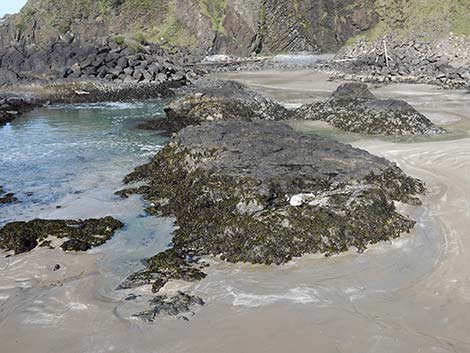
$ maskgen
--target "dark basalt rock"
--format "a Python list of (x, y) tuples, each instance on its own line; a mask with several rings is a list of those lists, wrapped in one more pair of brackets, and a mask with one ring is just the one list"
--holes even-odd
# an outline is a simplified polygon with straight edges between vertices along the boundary
[(435, 125), (427, 118), (405, 101), (392, 99), (378, 99), (368, 90), (366, 84), (356, 83), (347, 83), (340, 86), (327, 101), (318, 103), (304, 105), (297, 110), (297, 118), (311, 120), (323, 120), (342, 130), (358, 133), (374, 135), (413, 135), (436, 134), (444, 133), (445, 130)]
[(16, 116), (8, 112), (2, 111), (0, 111), (0, 127), (4, 125), (13, 121), (15, 117)]
[[(145, 182), (146, 186), (138, 189), (151, 204), (150, 211), (155, 214), (175, 216), (177, 228), (174, 232), (172, 252), (182, 259), (185, 254), (212, 255), (233, 262), (239, 261), (268, 264), (280, 264), (307, 253), (335, 254), (354, 247), (363, 252), (369, 244), (397, 237), (413, 228), (415, 222), (397, 212), (393, 201), (419, 203), (416, 195), (424, 193), (424, 185), (419, 181), (406, 175), (394, 164), (359, 149), (317, 136), (304, 135), (279, 122), (230, 120), (207, 123), (180, 131), (166, 147), (148, 164), (140, 167), (126, 177), (126, 182)], [(155, 290), (161, 287), (161, 269), (169, 265), (156, 263), (145, 270), (142, 283), (154, 283)], [(180, 266), (179, 259), (175, 265)]]
[(189, 295), (181, 291), (176, 295), (172, 296), (162, 295), (157, 296), (150, 301), (150, 305), (154, 308), (132, 315), (146, 322), (154, 322), (159, 317), (170, 316), (185, 320), (189, 320), (188, 316), (194, 316), (193, 308), (204, 305), (205, 303), (200, 297)]
[(16, 198), (14, 193), (8, 193), (2, 196), (1, 197), (2, 191), (0, 188), (0, 205), (5, 204), (14, 203), (19, 201), (17, 197)]
[(64, 42), (63, 38), (55, 38), (43, 46), (34, 46), (34, 49), (24, 45), (24, 42), (13, 42), (6, 48), (0, 49), (0, 56), (2, 60), (2, 67), (0, 71), (0, 85), (8, 86), (19, 83), (47, 83), (53, 81), (69, 82), (98, 81), (118, 84), (122, 83), (138, 85), (143, 84), (151, 84), (155, 85), (173, 83), (185, 84), (188, 80), (198, 76), (193, 68), (183, 67), (182, 63), (191, 56), (184, 50), (173, 50), (154, 43), (138, 44), (136, 48), (130, 43), (116, 43), (112, 37), (95, 39), (92, 43), (82, 43), (78, 37), (70, 42)]
[(214, 121), (235, 119), (252, 120), (256, 119), (265, 120), (285, 120), (293, 117), (293, 112), (287, 109), (275, 102), (259, 94), (252, 91), (246, 86), (240, 83), (232, 81), (204, 79), (196, 83), (195, 87), (185, 96), (172, 102), (165, 109), (166, 117), (157, 119), (140, 125), (141, 129), (142, 128), (172, 132), (176, 132), (189, 125), (198, 125), (206, 121)]
[[(470, 67), (466, 54), (468, 45), (457, 36), (447, 33), (445, 37), (435, 40), (411, 33), (411, 37), (405, 38), (393, 31), (387, 35), (371, 40), (359, 39), (352, 44), (342, 47), (336, 55), (335, 60), (327, 64), (325, 68), (329, 71), (334, 70), (336, 78), (358, 80), (365, 82), (381, 83), (396, 82), (434, 84), (450, 89), (469, 89)], [(444, 42), (446, 50), (442, 50)], [(383, 44), (386, 43), (386, 51)]]
[(348, 83), (340, 86), (337, 89), (332, 95), (332, 98), (338, 100), (360, 100), (358, 99), (365, 100), (373, 99), (376, 97), (369, 90), (367, 84), (357, 83)]
[(118, 84), (114, 83), (92, 82), (75, 82), (73, 83), (56, 83), (42, 87), (46, 93), (47, 99), (52, 103), (90, 103), (110, 101), (128, 101), (136, 99), (140, 100), (173, 97), (174, 93), (173, 89), (179, 88), (182, 82), (146, 83), (124, 83)]
[[(109, 216), (101, 219), (75, 220), (44, 220), (38, 219), (27, 222), (14, 222), (6, 224), (0, 231), (0, 249), (9, 251), (13, 251), (17, 254), (27, 252), (35, 248), (41, 242), (50, 236), (58, 238), (69, 238), (61, 247), (67, 251), (84, 251), (103, 244), (112, 237), (115, 231), (123, 227), (123, 223)], [(50, 246), (50, 242), (45, 241), (43, 246)]]
[(44, 101), (38, 97), (27, 95), (29, 96), (15, 93), (0, 93), (0, 127), (6, 124), (11, 122), (18, 116), (22, 113), (30, 111), (36, 107), (44, 103)]

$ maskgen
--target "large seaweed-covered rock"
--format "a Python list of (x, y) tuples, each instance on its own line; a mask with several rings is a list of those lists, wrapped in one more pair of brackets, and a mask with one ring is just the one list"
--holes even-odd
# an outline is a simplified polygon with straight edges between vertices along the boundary
[(170, 103), (165, 109), (166, 117), (153, 120), (141, 125), (141, 127), (172, 132), (176, 132), (189, 125), (198, 125), (206, 121), (214, 121), (235, 119), (254, 120), (252, 119), (271, 120), (283, 120), (288, 119), (293, 116), (293, 112), (268, 98), (262, 95), (252, 91), (246, 86), (238, 82), (221, 80), (204, 79), (199, 81), (193, 89), (186, 95)]
[(445, 132), (443, 128), (438, 127), (422, 114), (405, 101), (393, 99), (378, 99), (369, 91), (366, 84), (358, 83), (347, 83), (340, 86), (329, 99), (323, 102), (303, 105), (297, 111), (297, 118), (311, 120), (323, 120), (340, 129), (351, 132), (375, 135), (413, 135), (436, 134)]
[(6, 224), (0, 231), (0, 249), (12, 251), (16, 254), (27, 252), (35, 248), (43, 241), (50, 243), (45, 240), (49, 237), (64, 238), (68, 239), (63, 243), (62, 248), (67, 251), (84, 251), (103, 244), (113, 236), (115, 231), (123, 227), (124, 224), (110, 216), (100, 219), (74, 220), (46, 220), (38, 219), (27, 222), (14, 222)]
[[(414, 227), (414, 221), (396, 212), (394, 200), (418, 204), (417, 195), (424, 192), (424, 185), (419, 181), (406, 175), (393, 163), (347, 145), (317, 136), (300, 134), (281, 122), (228, 120), (203, 124), (197, 127), (185, 128), (149, 163), (138, 168), (126, 178), (126, 182), (145, 182), (138, 190), (151, 204), (149, 208), (150, 213), (176, 216), (176, 227), (173, 240), (173, 251), (182, 257), (186, 254), (219, 256), (231, 262), (272, 263), (280, 264), (307, 253), (323, 253), (327, 255), (345, 251), (352, 247), (362, 251), (370, 244), (396, 237)], [(147, 266), (145, 283), (152, 283), (151, 272), (159, 272), (158, 267)]]

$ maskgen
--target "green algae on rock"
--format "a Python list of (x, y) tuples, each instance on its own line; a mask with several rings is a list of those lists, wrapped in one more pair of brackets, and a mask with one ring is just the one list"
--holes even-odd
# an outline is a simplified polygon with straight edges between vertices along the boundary
[(427, 118), (405, 101), (392, 99), (378, 99), (369, 91), (366, 84), (358, 83), (347, 83), (340, 86), (333, 94), (331, 98), (323, 102), (304, 105), (297, 109), (297, 118), (309, 120), (323, 120), (340, 129), (351, 132), (373, 135), (413, 135), (436, 134), (444, 133), (445, 130), (435, 125)]
[[(176, 219), (172, 250), (180, 255), (189, 254), (218, 256), (226, 261), (271, 264), (280, 264), (307, 253), (335, 254), (353, 247), (360, 251), (365, 250), (369, 244), (398, 237), (413, 228), (415, 222), (396, 211), (394, 201), (418, 203), (417, 195), (424, 193), (423, 183), (406, 175), (393, 163), (347, 145), (317, 136), (304, 135), (279, 122), (230, 120), (207, 123), (180, 131), (166, 147), (148, 164), (140, 167), (126, 177), (126, 182), (146, 182), (145, 186), (138, 189), (151, 204), (150, 212), (161, 215), (174, 215)], [(144, 283), (153, 283), (152, 274), (159, 271), (158, 266), (147, 266)]]
[(128, 289), (148, 284), (152, 284), (152, 291), (157, 292), (170, 280), (176, 280), (181, 279), (189, 282), (203, 279), (206, 275), (200, 270), (203, 266), (202, 264), (198, 264), (197, 261), (188, 261), (186, 255), (179, 253), (174, 249), (170, 249), (158, 254), (147, 260), (147, 265), (146, 269), (135, 273), (128, 277), (124, 282), (119, 285), (118, 289)]
[(175, 296), (159, 295), (153, 298), (150, 302), (152, 308), (133, 315), (135, 317), (147, 322), (154, 322), (158, 317), (165, 316), (171, 316), (188, 321), (189, 320), (188, 316), (194, 316), (193, 307), (202, 306), (206, 304), (200, 297), (187, 294), (180, 291)]
[(235, 119), (254, 120), (252, 119), (271, 120), (285, 120), (293, 117), (293, 112), (289, 110), (277, 103), (259, 94), (252, 91), (246, 86), (240, 83), (233, 81), (202, 79), (197, 82), (192, 90), (186, 95), (179, 99), (174, 100), (165, 109), (166, 117), (155, 119), (140, 125), (141, 128), (167, 131), (172, 133), (176, 132), (189, 125), (198, 125), (206, 121), (213, 121)]
[(40, 244), (49, 246), (51, 243), (46, 240), (49, 237), (63, 238), (67, 239), (61, 247), (67, 251), (84, 251), (103, 244), (113, 236), (116, 231), (124, 226), (120, 221), (109, 216), (101, 219), (73, 220), (47, 220), (37, 219), (27, 222), (12, 222), (5, 225), (0, 231), (0, 249), (8, 251), (14, 251), (15, 255), (30, 251)]

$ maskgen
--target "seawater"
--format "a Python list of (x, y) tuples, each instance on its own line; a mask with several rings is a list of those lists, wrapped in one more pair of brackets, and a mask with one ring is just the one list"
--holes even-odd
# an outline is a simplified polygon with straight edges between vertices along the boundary
[(123, 201), (113, 193), (124, 187), (122, 180), (134, 167), (147, 162), (168, 140), (156, 132), (139, 130), (135, 126), (140, 122), (162, 114), (165, 101), (157, 100), (145, 102), (58, 105), (37, 109), (18, 118), (12, 123), (0, 128), (0, 184), (8, 192), (14, 192), (21, 202), (0, 207), (0, 226), (8, 222), (28, 220), (36, 218), (61, 219), (95, 218), (110, 215), (119, 219), (125, 223), (125, 228), (117, 233), (113, 239), (103, 246), (94, 250), (104, 254), (103, 265), (111, 269), (110, 289), (129, 273), (141, 267), (141, 260), (166, 248), (171, 240), (172, 220), (149, 217), (143, 212), (144, 202), (137, 195)]

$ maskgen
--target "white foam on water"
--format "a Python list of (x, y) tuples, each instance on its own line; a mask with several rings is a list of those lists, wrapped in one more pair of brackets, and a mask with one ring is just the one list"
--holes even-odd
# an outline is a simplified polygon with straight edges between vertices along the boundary
[(257, 307), (270, 305), (282, 301), (286, 301), (301, 304), (319, 302), (318, 295), (319, 297), (318, 291), (312, 288), (302, 287), (293, 288), (282, 294), (264, 294), (266, 295), (240, 292), (231, 287), (228, 287), (229, 295), (233, 297), (233, 305), (236, 306)]
[(274, 56), (271, 60), (276, 63), (291, 65), (299, 65), (299, 66), (315, 64), (321, 61), (327, 60), (332, 58), (334, 56), (331, 54), (322, 54), (306, 52), (300, 52), (298, 53), (286, 54), (282, 54)]

